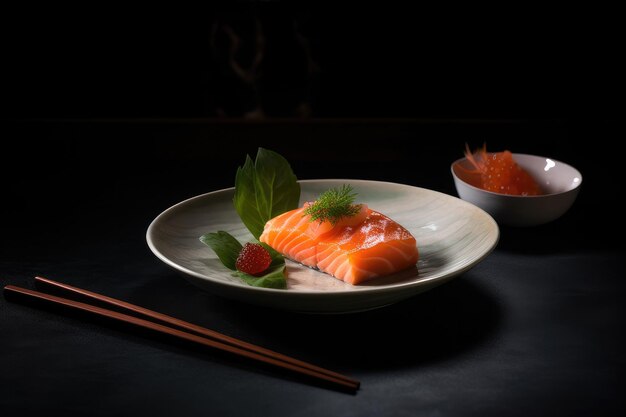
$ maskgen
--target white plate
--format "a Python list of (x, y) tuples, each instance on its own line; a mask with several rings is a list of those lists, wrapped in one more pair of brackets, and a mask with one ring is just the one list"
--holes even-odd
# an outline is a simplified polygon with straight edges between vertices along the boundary
[(358, 194), (357, 201), (368, 204), (370, 208), (385, 214), (408, 229), (416, 239), (420, 256), (417, 267), (356, 286), (347, 284), (328, 275), (287, 260), (288, 289), (282, 290), (260, 288), (249, 286), (231, 275), (231, 271), (224, 267), (211, 249), (200, 242), (199, 237), (205, 233), (225, 230), (242, 242), (249, 241), (252, 237), (240, 220), (232, 204), (233, 188), (208, 193), (184, 201), (164, 211), (150, 225), (147, 232), (147, 243), (157, 257), (170, 266), (183, 273), (188, 280), (200, 287), (219, 295), (258, 305), (303, 312), (324, 313), (338, 313), (358, 311), (384, 306), (407, 298), (441, 284), (469, 269), (486, 257), (497, 244), (499, 232), (496, 222), (486, 213), (477, 207), (455, 197), (426, 189), (400, 184), (360, 180), (301, 180), (301, 202), (314, 200), (317, 195), (331, 187), (350, 183)]

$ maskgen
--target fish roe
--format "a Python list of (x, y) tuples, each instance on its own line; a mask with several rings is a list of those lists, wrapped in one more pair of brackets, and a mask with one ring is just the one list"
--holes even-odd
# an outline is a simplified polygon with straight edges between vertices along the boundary
[(468, 172), (480, 175), (480, 188), (492, 192), (510, 195), (532, 196), (542, 194), (540, 186), (529, 173), (516, 163), (511, 152), (507, 150), (502, 152), (488, 153), (484, 144), (483, 148), (471, 153), (468, 146), (464, 155), (474, 168)]

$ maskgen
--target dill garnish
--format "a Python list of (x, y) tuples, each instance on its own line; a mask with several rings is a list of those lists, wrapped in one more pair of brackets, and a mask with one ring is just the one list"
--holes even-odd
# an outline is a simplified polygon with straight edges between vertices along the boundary
[(353, 205), (356, 195), (353, 191), (352, 186), (344, 184), (339, 188), (331, 188), (320, 195), (316, 201), (305, 209), (304, 213), (311, 216), (311, 221), (320, 221), (318, 222), (330, 221), (333, 226), (343, 217), (351, 217), (357, 214), (362, 209), (360, 204)]

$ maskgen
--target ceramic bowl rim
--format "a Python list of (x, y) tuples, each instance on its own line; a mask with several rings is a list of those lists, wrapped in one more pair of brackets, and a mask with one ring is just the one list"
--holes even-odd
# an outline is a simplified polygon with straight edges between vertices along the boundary
[(538, 155), (519, 153), (512, 153), (513, 157), (518, 156), (538, 158), (546, 160), (549, 159), (555, 163), (563, 165), (574, 171), (575, 177), (579, 177), (579, 180), (573, 188), (562, 191), (530, 196), (504, 194), (486, 190), (470, 184), (456, 174), (454, 167), (463, 161), (468, 159), (465, 157), (459, 158), (452, 163), (450, 167), (451, 172), (454, 178), (460, 181), (469, 188), (488, 194), (505, 198), (520, 199), (538, 199), (567, 194), (577, 190), (583, 182), (583, 177), (579, 170), (573, 166), (559, 160)]

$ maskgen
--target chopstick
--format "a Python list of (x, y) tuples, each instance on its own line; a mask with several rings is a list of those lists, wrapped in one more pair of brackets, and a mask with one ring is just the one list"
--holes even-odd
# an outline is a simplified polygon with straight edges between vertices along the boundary
[(258, 361), (304, 375), (349, 391), (357, 391), (361, 382), (349, 377), (243, 341), (222, 334), (212, 330), (116, 299), (37, 276), (35, 281), (39, 284), (45, 284), (74, 295), (78, 295), (178, 327), (179, 329), (112, 310), (57, 296), (11, 285), (4, 286), (5, 293), (19, 294), (28, 298), (40, 300), (123, 322), (196, 343), (250, 359)]
[(215, 340), (230, 345), (257, 353), (288, 363), (333, 377), (359, 387), (360, 382), (354, 379), (338, 373), (270, 350), (223, 334), (213, 330), (190, 323), (167, 315), (110, 297), (38, 276), (34, 278), (36, 284), (45, 284), (69, 293), (87, 297), (102, 303), (115, 306), (124, 310), (132, 311), (137, 314), (151, 318)]

